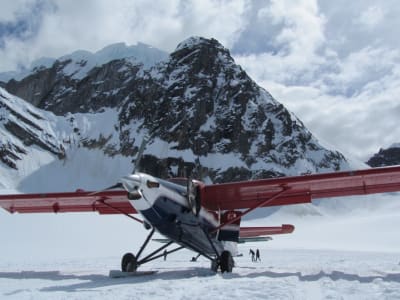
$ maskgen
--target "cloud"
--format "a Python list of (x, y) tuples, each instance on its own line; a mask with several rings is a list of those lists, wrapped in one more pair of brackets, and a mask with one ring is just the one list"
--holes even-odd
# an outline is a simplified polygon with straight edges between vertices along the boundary
[[(291, 1), (271, 1), (270, 4), (263, 7), (257, 7), (257, 13), (256, 17), (249, 20), (248, 28), (254, 28), (261, 25), (264, 28), (258, 28), (259, 31), (265, 29), (270, 31), (265, 38), (269, 39), (268, 46), (263, 52), (260, 48), (256, 53), (249, 53), (244, 49), (238, 46), (234, 47), (234, 54), (239, 63), (251, 69), (258, 69), (258, 74), (262, 73), (265, 80), (273, 77), (280, 82), (292, 83), (301, 81), (308, 82), (308, 78), (320, 68), (321, 64), (324, 64), (324, 58), (319, 55), (319, 52), (324, 50), (325, 40), (324, 32), (325, 22), (324, 16), (319, 12), (316, 0), (301, 0), (294, 3)], [(247, 28), (247, 32), (252, 31)]]
[[(234, 53), (235, 58), (257, 82), (271, 92), (274, 97), (295, 113), (320, 140), (360, 160), (364, 161), (381, 147), (387, 147), (400, 140), (400, 132), (398, 124), (400, 81), (400, 49), (397, 38), (393, 39), (393, 33), (400, 24), (400, 19), (391, 17), (396, 13), (387, 9), (394, 1), (383, 1), (379, 7), (370, 1), (365, 2), (357, 1), (340, 1), (322, 5), (313, 1), (298, 1), (289, 5), (284, 1), (277, 2), (273, 1), (260, 10), (259, 14), (273, 29), (272, 43), (262, 51), (248, 53), (240, 50)], [(399, 12), (397, 6), (393, 6), (393, 10)], [(392, 30), (386, 30), (390, 24)]]
[(3, 45), (0, 49), (0, 71), (12, 69), (20, 65), (27, 65), (34, 60), (42, 56), (58, 57), (79, 49), (96, 51), (109, 44), (123, 41), (128, 44), (143, 42), (164, 50), (171, 51), (183, 40), (194, 35), (217, 38), (227, 47), (231, 46), (240, 33), (244, 20), (241, 16), (246, 8), (246, 1), (186, 1), (170, 0), (141, 1), (117, 0), (113, 1), (103, 0), (87, 0), (79, 2), (64, 0), (30, 0), (31, 5), (27, 9), (25, 6), (28, 0), (21, 0), (11, 7), (9, 12), (5, 15), (5, 19), (33, 24), (34, 19), (38, 24), (33, 31), (30, 27), (23, 33), (30, 38), (21, 38), (20, 36), (4, 34), (0, 37), (3, 41)]
[(268, 20), (273, 24), (282, 24), (281, 30), (278, 35), (274, 38), (277, 44), (287, 48), (287, 56), (296, 55), (301, 51), (305, 60), (314, 54), (319, 47), (323, 44), (325, 38), (323, 33), (324, 19), (322, 15), (320, 15), (316, 1), (312, 0), (303, 0), (293, 3), (293, 1), (283, 0), (279, 1), (272, 1), (270, 6), (265, 7), (259, 11), (258, 16), (259, 18)]
[(33, 0), (14, 0), (10, 1), (2, 1), (0, 13), (0, 21), (1, 23), (10, 22), (14, 22), (23, 11), (26, 10), (27, 7), (31, 7), (32, 5), (35, 1)]
[(363, 25), (369, 29), (374, 27), (376, 26), (383, 21), (384, 18), (386, 13), (381, 6), (373, 5), (362, 11), (359, 17), (356, 21), (357, 22), (362, 25)]
[(328, 1), (306, 0), (291, 1), (287, 0), (252, 1), (206, 0), (202, 1), (158, 0), (151, 1), (139, 0), (87, 0), (78, 2), (66, 0), (7, 0), (2, 2), (0, 14), (0, 72), (28, 65), (34, 60), (44, 56), (57, 57), (79, 49), (96, 51), (111, 43), (122, 42), (134, 44), (140, 41), (167, 51), (172, 51), (178, 43), (190, 36), (216, 37), (225, 47), (230, 49), (235, 59), (250, 75), (257, 82), (268, 90), (291, 110), (322, 140), (363, 160), (380, 148), (400, 141), (400, 134), (398, 130), (400, 71), (400, 41), (398, 35), (400, 7), (397, 0), (384, 0), (377, 2), (373, 0), (346, 0)]
[(398, 97), (400, 90), (400, 73), (384, 80), (391, 85), (375, 91), (371, 88), (366, 90), (355, 97), (350, 98), (340, 95), (329, 95), (316, 88), (303, 86), (287, 86), (268, 81), (260, 83), (265, 87), (290, 110), (295, 113), (322, 143), (330, 148), (340, 150), (346, 155), (366, 162), (371, 155), (375, 153), (382, 147), (388, 147), (400, 139), (400, 127), (398, 123), (398, 117), (400, 113), (400, 104)]

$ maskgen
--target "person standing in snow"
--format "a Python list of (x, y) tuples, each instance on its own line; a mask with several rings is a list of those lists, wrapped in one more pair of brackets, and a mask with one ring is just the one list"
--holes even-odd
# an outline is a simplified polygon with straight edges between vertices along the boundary
[(164, 261), (166, 261), (167, 257), (167, 250), (164, 250), (163, 255)]
[(251, 256), (252, 261), (254, 262), (255, 260), (255, 254), (253, 250), (251, 248), (249, 252), (249, 253)]
[(259, 261), (257, 260), (261, 261), (260, 256), (260, 254), (259, 249), (256, 249), (256, 256), (255, 261)]

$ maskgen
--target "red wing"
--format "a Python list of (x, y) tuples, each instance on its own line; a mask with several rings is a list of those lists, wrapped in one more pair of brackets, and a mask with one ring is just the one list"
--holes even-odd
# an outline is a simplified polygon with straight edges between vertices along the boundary
[(16, 212), (23, 213), (43, 213), (52, 212), (56, 213), (67, 212), (98, 212), (101, 214), (129, 214), (136, 213), (135, 209), (130, 204), (125, 191), (117, 190), (119, 191), (105, 191), (96, 193), (85, 191), (61, 193), (27, 194), (4, 195), (0, 195), (0, 207), (1, 207), (12, 213)]
[(239, 237), (241, 238), (256, 237), (269, 235), (284, 234), (288, 234), (293, 232), (294, 230), (294, 226), (289, 224), (283, 224), (282, 226), (270, 227), (240, 227), (240, 232)]
[(260, 206), (266, 207), (269, 206), (309, 203), (313, 199), (329, 197), (335, 197), (400, 191), (400, 166), (395, 167), (375, 168), (358, 171), (350, 171), (320, 174), (288, 177), (260, 180), (204, 186), (201, 191), (201, 200), (203, 205), (210, 210), (226, 210), (252, 208)]

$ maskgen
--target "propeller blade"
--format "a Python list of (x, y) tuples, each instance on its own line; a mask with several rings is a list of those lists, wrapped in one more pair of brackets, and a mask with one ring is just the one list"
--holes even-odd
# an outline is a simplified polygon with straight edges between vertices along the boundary
[(139, 148), (135, 161), (134, 168), (132, 173), (134, 174), (134, 173), (139, 171), (140, 164), (141, 158), (142, 160), (143, 153), (148, 142), (150, 138), (146, 135), (145, 135)]
[(103, 191), (105, 191), (118, 188), (123, 188), (123, 186), (121, 182), (119, 182), (115, 184), (102, 190)]
[(104, 189), (97, 191), (94, 192), (89, 194), (90, 196), (95, 195), (99, 193), (113, 189), (119, 188), (123, 188), (123, 186), (121, 182), (119, 182), (115, 184)]

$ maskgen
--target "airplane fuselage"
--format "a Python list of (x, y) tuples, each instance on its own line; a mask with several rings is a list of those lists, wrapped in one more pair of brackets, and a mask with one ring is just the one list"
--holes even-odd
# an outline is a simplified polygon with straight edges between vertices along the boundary
[(157, 230), (161, 234), (178, 244), (202, 254), (212, 255), (221, 254), (225, 247), (225, 243), (217, 238), (218, 233), (214, 230), (220, 225), (213, 214), (202, 208), (195, 214), (189, 204), (187, 197), (187, 188), (178, 184), (167, 181), (141, 173), (136, 174), (124, 177), (122, 180), (124, 186), (128, 193), (139, 193), (141, 197), (134, 197), (130, 202), (135, 209), (143, 216), (147, 223)]

